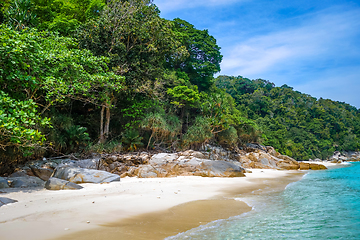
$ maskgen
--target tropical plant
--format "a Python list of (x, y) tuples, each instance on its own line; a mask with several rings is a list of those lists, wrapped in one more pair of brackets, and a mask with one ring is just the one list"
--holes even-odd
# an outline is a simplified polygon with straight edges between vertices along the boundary
[(34, 5), (31, 0), (13, 0), (5, 14), (6, 21), (7, 25), (11, 27), (16, 30), (21, 30), (26, 28), (27, 27), (31, 27), (35, 25), (36, 14), (34, 12)]
[(127, 129), (123, 134), (121, 141), (125, 150), (130, 151), (136, 151), (141, 147), (144, 145), (141, 141), (143, 138), (144, 137), (140, 137), (138, 131), (131, 129)]

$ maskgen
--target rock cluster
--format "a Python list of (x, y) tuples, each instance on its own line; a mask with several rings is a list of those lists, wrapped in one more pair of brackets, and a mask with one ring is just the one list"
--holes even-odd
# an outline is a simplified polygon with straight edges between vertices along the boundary
[(360, 152), (344, 152), (342, 153), (338, 151), (335, 151), (333, 155), (329, 159), (330, 162), (335, 163), (339, 163), (349, 161), (353, 162), (360, 161)]
[(175, 153), (158, 153), (153, 155), (146, 152), (138, 153), (116, 154), (99, 156), (92, 159), (77, 160), (65, 159), (46, 159), (29, 162), (19, 168), (18, 171), (5, 178), (0, 178), (0, 188), (45, 188), (50, 190), (79, 189), (83, 188), (76, 184), (86, 183), (99, 183), (116, 181), (120, 181), (120, 177), (130, 176), (143, 178), (156, 177), (184, 176), (189, 175), (212, 177), (245, 177), (245, 169), (258, 168), (286, 170), (315, 170), (326, 169), (325, 166), (318, 164), (300, 163), (290, 157), (280, 154), (271, 147), (266, 147), (259, 144), (248, 144), (245, 149), (235, 152), (227, 151), (223, 148), (209, 145), (205, 145), (201, 151), (195, 151), (191, 150)]

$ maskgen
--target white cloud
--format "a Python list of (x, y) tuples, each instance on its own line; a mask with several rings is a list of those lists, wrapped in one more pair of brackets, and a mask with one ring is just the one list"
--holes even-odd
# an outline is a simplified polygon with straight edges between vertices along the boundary
[[(267, 35), (257, 36), (247, 40), (237, 43), (233, 46), (223, 46), (223, 52), (224, 58), (221, 66), (222, 70), (222, 74), (235, 75), (241, 75), (249, 77), (255, 76), (259, 77), (266, 73), (277, 71), (286, 71), (286, 68), (300, 68), (307, 64), (317, 64), (316, 60), (329, 60), (337, 56), (352, 54), (345, 51), (351, 51), (346, 43), (359, 28), (360, 24), (360, 11), (354, 10), (342, 13), (332, 12), (323, 12), (319, 15), (313, 16), (310, 20), (304, 21), (302, 25), (292, 29), (268, 33)], [(321, 65), (321, 61), (317, 62)]]
[(322, 77), (318, 77), (315, 81), (304, 83), (299, 82), (298, 84), (293, 86), (298, 91), (310, 94), (315, 97), (320, 98), (331, 99), (337, 101), (345, 102), (360, 108), (360, 99), (359, 95), (360, 83), (359, 79), (360, 73), (360, 69), (357, 67), (342, 67), (344, 68), (333, 69), (329, 69)]
[(216, 6), (227, 5), (239, 2), (243, 2), (247, 0), (174, 0), (155, 0), (154, 3), (158, 6), (161, 11), (168, 12), (181, 9), (188, 9), (197, 7), (202, 6), (200, 7)]

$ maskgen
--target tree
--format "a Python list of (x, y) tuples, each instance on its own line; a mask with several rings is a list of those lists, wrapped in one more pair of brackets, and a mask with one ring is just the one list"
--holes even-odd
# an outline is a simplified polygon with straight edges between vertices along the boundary
[(220, 47), (216, 44), (216, 40), (213, 36), (209, 35), (208, 30), (199, 30), (189, 23), (183, 20), (177, 18), (173, 20), (174, 26), (173, 28), (183, 46), (185, 46), (189, 54), (184, 60), (180, 59), (168, 59), (168, 64), (170, 68), (179, 69), (184, 72), (187, 73), (190, 79), (191, 83), (197, 85), (200, 91), (207, 90), (210, 88), (213, 83), (213, 75), (220, 71), (220, 63), (222, 60), (222, 56), (220, 53)]
[(73, 34), (80, 25), (90, 20), (90, 19), (98, 17), (100, 12), (105, 5), (105, 0), (32, 0), (34, 4), (34, 12), (37, 17), (37, 22), (36, 27), (41, 30), (45, 30), (56, 31), (63, 35), (69, 36), (69, 35)]
[(63, 103), (71, 99), (79, 100), (88, 103), (97, 105), (110, 107), (111, 92), (120, 90), (122, 86), (123, 77), (116, 75), (108, 69), (106, 63), (110, 60), (105, 57), (95, 57), (90, 51), (77, 49), (77, 44), (74, 39), (70, 38), (62, 37), (56, 34), (31, 30), (21, 32), (17, 32), (2, 26), (0, 29), (0, 84), (2, 88), (10, 97), (22, 101), (31, 99), (42, 107), (41, 113), (43, 113), (51, 107), (59, 103)]
[(39, 116), (36, 109), (37, 107), (34, 101), (30, 99), (30, 100), (21, 101), (13, 99), (7, 94), (0, 90), (0, 148), (3, 150), (10, 147), (20, 148), (25, 154), (29, 154), (28, 149), (32, 149), (36, 146), (42, 145), (45, 141), (45, 137), (37, 128), (41, 126), (46, 126), (50, 127), (50, 119)]

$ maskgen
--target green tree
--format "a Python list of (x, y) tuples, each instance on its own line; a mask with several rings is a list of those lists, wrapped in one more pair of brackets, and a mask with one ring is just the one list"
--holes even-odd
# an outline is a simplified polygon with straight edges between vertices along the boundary
[(187, 73), (190, 79), (191, 83), (197, 85), (200, 91), (207, 90), (213, 85), (213, 75), (220, 71), (220, 63), (222, 60), (222, 56), (220, 53), (220, 47), (216, 44), (216, 40), (213, 36), (209, 35), (208, 30), (198, 30), (191, 24), (183, 20), (177, 18), (173, 20), (174, 25), (173, 30), (178, 33), (177, 36), (183, 46), (185, 46), (189, 54), (190, 55), (184, 59), (186, 60), (169, 58), (168, 61), (169, 68), (179, 69), (184, 72)]
[(0, 31), (0, 84), (4, 92), (8, 93), (10, 97), (21, 100), (33, 99), (38, 105), (42, 107), (41, 113), (43, 113), (52, 106), (60, 103), (64, 103), (70, 99), (79, 100), (88, 103), (104, 106), (105, 103), (109, 107), (111, 100), (109, 96), (113, 91), (121, 90), (123, 77), (116, 75), (108, 69), (107, 63), (109, 58), (93, 56), (91, 52), (87, 50), (79, 50), (74, 39), (59, 36), (55, 34), (33, 30), (18, 32), (1, 26)]

